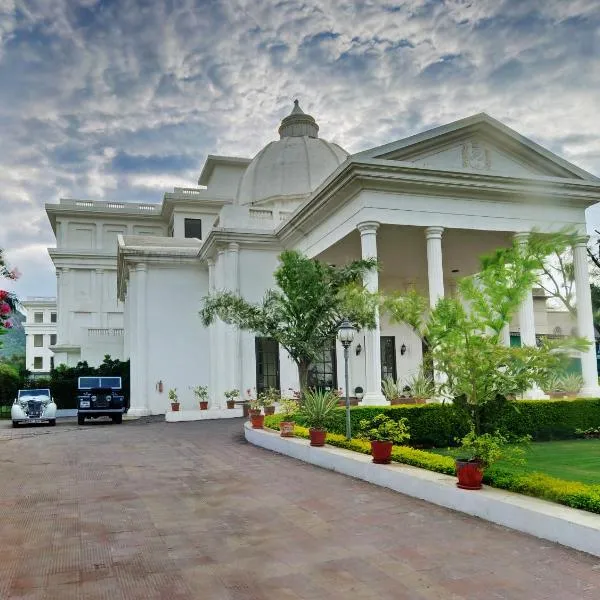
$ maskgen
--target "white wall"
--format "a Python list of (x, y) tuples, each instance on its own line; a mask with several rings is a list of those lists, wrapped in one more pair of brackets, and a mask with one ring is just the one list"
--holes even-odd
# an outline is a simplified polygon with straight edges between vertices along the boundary
[[(147, 275), (146, 308), (147, 313), (146, 344), (147, 357), (145, 394), (151, 414), (164, 414), (169, 407), (168, 388), (177, 388), (183, 410), (198, 407), (189, 386), (209, 385), (210, 351), (208, 329), (203, 327), (199, 315), (201, 299), (208, 291), (208, 276), (206, 271), (199, 263), (165, 267), (149, 264)], [(156, 384), (160, 379), (165, 386), (162, 394), (157, 391)]]

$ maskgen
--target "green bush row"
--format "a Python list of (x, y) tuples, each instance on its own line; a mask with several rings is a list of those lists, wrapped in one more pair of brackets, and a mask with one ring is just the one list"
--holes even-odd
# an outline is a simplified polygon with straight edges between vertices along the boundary
[[(563, 505), (600, 514), (600, 486), (595, 486), (563, 480), (539, 473), (515, 474), (494, 467), (485, 473), (484, 482), (490, 486), (555, 502)], [(454, 460), (447, 456), (442, 456), (405, 446), (395, 446), (392, 453), (393, 461), (426, 469), (432, 471), (451, 475), (455, 474)], [(327, 439), (328, 444), (370, 455), (370, 444), (365, 441), (353, 439), (348, 442), (343, 435), (328, 432)], [(280, 415), (265, 416), (265, 426), (278, 430), (281, 419)], [(295, 433), (296, 437), (309, 438), (308, 429), (296, 424)]]
[[(514, 401), (503, 404), (490, 417), (484, 429), (491, 431), (498, 429), (520, 437), (528, 434), (536, 441), (567, 439), (576, 437), (575, 430), (600, 426), (600, 399), (577, 399), (573, 400), (548, 400)], [(440, 404), (412, 405), (399, 405), (387, 407), (351, 407), (351, 418), (353, 430), (357, 428), (361, 419), (372, 419), (375, 415), (383, 412), (395, 420), (402, 418), (407, 419), (411, 435), (410, 445), (414, 447), (447, 447), (455, 444), (455, 438), (464, 436), (469, 430), (470, 422), (464, 411), (454, 404)], [(329, 428), (332, 433), (345, 433), (345, 409), (339, 408)], [(300, 416), (296, 416), (295, 421), (301, 425), (306, 425)]]

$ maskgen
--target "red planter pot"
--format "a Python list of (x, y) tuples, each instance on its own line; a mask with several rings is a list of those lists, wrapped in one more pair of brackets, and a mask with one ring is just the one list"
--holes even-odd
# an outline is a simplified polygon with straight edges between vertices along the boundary
[(327, 433), (327, 430), (323, 429), (315, 429), (309, 428), (310, 442), (310, 446), (320, 447), (324, 446)]
[(483, 476), (483, 465), (481, 461), (476, 459), (472, 460), (460, 460), (456, 459), (456, 471), (458, 479), (457, 487), (468, 490), (476, 490), (481, 489)]
[(294, 437), (294, 422), (293, 422), (284, 421), (280, 422), (280, 436), (283, 437)]
[(392, 441), (381, 441), (371, 440), (371, 453), (373, 458), (372, 462), (379, 464), (389, 464), (391, 461), (391, 456), (393, 445)]
[(207, 410), (208, 408), (208, 401), (201, 401), (199, 402), (200, 406), (200, 410)]
[(256, 415), (251, 414), (250, 418), (251, 420), (252, 428), (261, 429), (264, 427), (264, 415), (260, 414)]
[(171, 405), (172, 411), (177, 412), (179, 411), (180, 407), (180, 403), (171, 403)]
[(228, 400), (226, 401), (227, 407), (227, 409), (234, 409), (235, 407), (235, 400)]
[(270, 406), (268, 407), (264, 407), (264, 414), (267, 415), (273, 415), (275, 412), (275, 408), (274, 406)]

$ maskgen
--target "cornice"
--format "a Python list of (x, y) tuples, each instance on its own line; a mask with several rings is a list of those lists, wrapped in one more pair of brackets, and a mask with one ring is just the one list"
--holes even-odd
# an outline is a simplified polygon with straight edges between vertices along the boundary
[(206, 260), (213, 257), (216, 252), (220, 249), (224, 249), (232, 243), (237, 243), (241, 247), (247, 247), (263, 249), (281, 249), (281, 245), (277, 237), (272, 230), (266, 230), (262, 231), (237, 229), (219, 228), (211, 231), (204, 242), (199, 255), (200, 260)]
[(431, 169), (385, 159), (360, 159), (352, 158), (331, 177), (285, 222), (276, 229), (276, 235), (284, 242), (288, 242), (311, 227), (312, 222), (316, 217), (320, 221), (363, 189), (424, 195), (446, 195), (483, 200), (521, 202), (523, 198), (551, 199), (565, 205), (586, 208), (600, 201), (600, 182), (548, 177), (523, 178), (460, 170)]

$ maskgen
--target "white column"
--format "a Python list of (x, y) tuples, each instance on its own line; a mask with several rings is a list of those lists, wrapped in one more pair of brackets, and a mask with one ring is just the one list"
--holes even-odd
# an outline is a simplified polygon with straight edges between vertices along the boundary
[[(218, 379), (217, 375), (218, 361), (218, 356), (216, 334), (216, 322), (213, 321), (209, 326), (209, 341), (210, 345), (209, 354), (210, 367), (209, 374), (210, 379), (209, 384), (209, 406), (215, 406), (218, 392)], [(212, 258), (207, 259), (209, 284), (209, 295), (214, 294), (216, 288), (215, 275), (215, 260)]]
[[(217, 381), (217, 385), (213, 399), (215, 408), (222, 408), (224, 403), (224, 393), (229, 387), (231, 364), (230, 342), (228, 334), (228, 326), (218, 318), (215, 324), (217, 366), (216, 377)], [(215, 266), (215, 283), (217, 291), (224, 291), (227, 287), (227, 258), (225, 249), (219, 249)]]
[[(445, 228), (438, 226), (426, 227), (425, 231), (427, 250), (428, 284), (430, 306), (433, 308), (437, 303), (439, 299), (444, 297), (443, 255), (442, 250), (442, 236)], [(442, 384), (446, 381), (445, 374), (436, 370), (434, 364), (434, 381), (438, 386)]]
[(148, 403), (147, 356), (146, 348), (147, 340), (146, 332), (148, 325), (146, 311), (147, 305), (146, 301), (147, 287), (147, 265), (143, 263), (138, 263), (131, 274), (130, 284), (135, 290), (135, 313), (134, 317), (136, 321), (135, 332), (135, 337), (132, 341), (131, 366), (131, 393), (130, 408), (128, 414), (132, 416), (144, 416), (150, 414)]
[[(231, 374), (231, 383), (230, 388), (236, 388), (242, 391), (241, 382), (241, 375), (242, 371), (241, 358), (241, 333), (238, 327), (232, 325), (228, 327), (229, 333), (232, 365)], [(239, 249), (240, 247), (238, 243), (233, 242), (228, 245), (228, 276), (229, 278), (228, 285), (230, 292), (239, 295), (240, 288), (239, 279)]]
[(584, 386), (579, 394), (584, 397), (600, 397), (600, 388), (598, 384), (598, 377), (595, 342), (595, 335), (590, 287), (586, 242), (582, 240), (573, 247), (574, 270), (576, 290), (577, 324), (579, 336), (587, 339), (591, 344), (586, 352), (580, 354)]
[[(535, 317), (532, 290), (529, 289), (518, 311), (520, 335), (521, 346), (536, 346)], [(527, 399), (543, 399), (547, 397), (538, 385), (534, 385), (531, 389), (524, 393), (523, 397)], [(515, 233), (515, 238), (521, 246), (526, 246), (529, 233), (524, 232)]]
[[(381, 367), (380, 344), (380, 328), (379, 315), (375, 314), (376, 324), (375, 329), (365, 331), (365, 346), (366, 376), (364, 397), (360, 403), (362, 405), (385, 405), (389, 404), (381, 392)], [(377, 258), (377, 231), (379, 227), (379, 222), (364, 222), (357, 225), (361, 238), (361, 254), (363, 259), (372, 258)], [(364, 284), (368, 292), (378, 292), (378, 270), (373, 270), (365, 275)]]
[(442, 253), (442, 236), (444, 229), (443, 227), (433, 226), (425, 228), (425, 232), (427, 243), (427, 253), (428, 279), (430, 306), (433, 307), (437, 303), (438, 299), (444, 296), (443, 262)]

